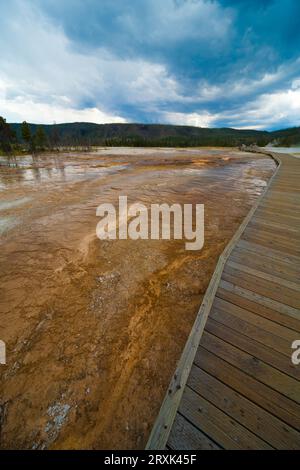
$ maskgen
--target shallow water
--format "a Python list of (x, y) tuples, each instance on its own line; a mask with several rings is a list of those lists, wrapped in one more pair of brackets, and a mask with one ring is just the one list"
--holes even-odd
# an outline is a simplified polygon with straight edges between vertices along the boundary
[[(206, 149), (126, 149), (102, 149), (92, 154), (76, 154), (44, 155), (34, 159), (27, 155), (13, 162), (2, 159), (0, 169), (0, 228), (0, 338), (7, 343), (7, 366), (1, 368), (0, 397), (0, 427), (0, 447), (8, 448), (143, 448), (171, 377), (189, 333), (218, 257), (274, 171), (274, 162), (268, 157), (228, 150)], [(117, 202), (120, 194), (128, 196), (129, 202), (142, 202), (147, 206), (156, 203), (205, 203), (205, 242), (203, 250), (196, 252), (186, 251), (182, 240), (128, 240), (100, 241), (95, 237), (97, 205), (104, 202)]]
[(24, 197), (22, 198), (21, 198), (4, 202), (3, 203), (0, 199), (0, 211), (2, 210), (6, 210), (14, 208), (26, 203), (30, 201), (32, 199), (28, 197)]
[(270, 146), (266, 147), (266, 150), (270, 150), (274, 152), (284, 153), (288, 153), (293, 154), (300, 155), (300, 146), (298, 147), (273, 147)]

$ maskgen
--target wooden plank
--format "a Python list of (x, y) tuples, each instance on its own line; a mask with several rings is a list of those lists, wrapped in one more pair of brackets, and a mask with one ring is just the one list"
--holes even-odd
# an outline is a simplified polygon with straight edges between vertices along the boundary
[[(294, 201), (286, 201), (283, 199), (279, 198), (275, 198), (274, 195), (272, 197), (272, 191), (270, 191), (266, 196), (262, 202), (261, 205), (263, 207), (266, 205), (272, 205), (285, 206), (288, 208), (296, 208), (295, 205)], [(273, 185), (273, 190), (275, 187), (275, 185)], [(297, 175), (297, 179), (299, 180), (299, 178)]]
[(266, 196), (263, 201), (261, 201), (260, 207), (265, 207), (276, 208), (283, 211), (287, 209), (287, 210), (291, 210), (296, 211), (294, 212), (299, 214), (300, 210), (297, 206), (296, 207), (294, 202), (285, 202), (281, 200), (275, 200), (271, 197), (267, 198)]
[[(285, 198), (290, 199), (296, 203), (300, 203), (300, 196), (293, 191), (293, 186), (288, 184), (290, 177), (291, 176), (286, 175), (286, 183), (287, 181), (286, 188), (288, 190), (284, 191), (279, 191), (279, 188), (278, 190), (275, 183), (271, 193), (274, 198), (277, 197), (280, 199), (284, 196)], [(276, 181), (279, 182), (279, 179)]]
[(287, 246), (288, 245), (277, 240), (269, 238), (265, 238), (259, 234), (255, 235), (249, 232), (250, 233), (244, 233), (241, 241), (246, 241), (260, 245), (263, 250), (265, 248), (269, 250), (271, 249), (280, 252), (282, 256), (289, 255), (298, 258), (298, 263), (300, 263), (300, 256), (297, 249), (292, 248)]
[(295, 205), (299, 204), (299, 201), (296, 201), (292, 198), (286, 198), (283, 192), (280, 196), (272, 194), (271, 190), (268, 194), (268, 196), (265, 200), (264, 202), (268, 203), (270, 201), (277, 204), (278, 203), (282, 203), (288, 205), (297, 204)]
[(300, 250), (300, 237), (298, 236), (293, 238), (287, 237), (287, 233), (281, 234), (276, 231), (271, 232), (262, 228), (257, 228), (259, 227), (254, 228), (249, 225), (246, 230), (247, 235), (251, 235), (255, 238), (260, 238), (270, 240), (277, 242), (281, 246), (285, 246), (290, 249), (294, 249), (296, 256), (299, 256)]
[(203, 433), (197, 428), (184, 418), (181, 414), (177, 413), (169, 438), (168, 443), (168, 447), (173, 450), (218, 450), (222, 448), (210, 439)]
[(267, 274), (273, 274), (281, 279), (285, 279), (293, 283), (298, 285), (300, 281), (300, 272), (290, 265), (286, 263), (273, 260), (265, 256), (247, 252), (248, 251), (236, 249), (231, 253), (230, 261), (237, 262), (235, 263), (241, 264), (245, 267), (249, 267), (258, 270)]
[(283, 217), (285, 217), (293, 219), (297, 218), (298, 213), (299, 215), (299, 209), (295, 203), (294, 203), (288, 207), (287, 203), (283, 210), (278, 211), (280, 210), (277, 209), (281, 209), (276, 201), (272, 203), (272, 199), (271, 201), (264, 201), (264, 203), (260, 205), (257, 211), (257, 213), (261, 212), (261, 213), (265, 214), (269, 213), (273, 215), (274, 213), (278, 216), (276, 217), (283, 215)]
[(245, 287), (259, 294), (263, 295), (291, 306), (298, 310), (300, 315), (300, 295), (299, 291), (293, 290), (281, 284), (270, 281), (262, 278), (257, 277), (253, 275), (235, 268), (226, 265), (223, 274), (222, 279), (232, 282), (229, 278), (235, 279), (238, 278), (238, 281), (235, 281), (237, 286)]
[(288, 175), (287, 177), (287, 187), (288, 191), (284, 191), (280, 190), (278, 184), (279, 180), (277, 180), (273, 187), (271, 189), (269, 196), (272, 196), (273, 199), (284, 199), (288, 200), (292, 202), (296, 202), (296, 203), (300, 201), (300, 195), (293, 191), (294, 187), (297, 187), (292, 184), (289, 185), (288, 182), (290, 177)]
[(220, 381), (229, 386), (245, 397), (271, 413), (278, 418), (297, 430), (300, 431), (300, 406), (298, 404), (247, 374), (246, 372), (230, 364), (223, 359), (207, 350), (200, 345), (195, 358), (195, 364), (199, 367), (215, 377)]
[[(273, 227), (277, 230), (280, 229), (284, 230), (288, 233), (293, 233), (298, 236), (299, 232), (299, 231), (298, 227), (296, 227), (290, 224), (284, 224), (281, 220), (279, 221), (272, 221), (269, 219), (264, 218), (266, 217), (262, 217), (257, 214), (256, 213), (253, 217), (251, 222), (258, 222), (259, 224), (263, 224), (269, 227)], [(281, 209), (279, 210), (283, 210), (285, 209)]]
[(300, 402), (300, 383), (296, 382), (300, 380), (300, 369), (292, 363), (291, 359), (272, 349), (236, 331), (209, 318), (206, 327), (205, 331), (238, 348), (242, 351), (248, 353), (257, 359), (271, 366), (281, 372), (296, 380), (294, 382), (295, 389), (298, 389), (299, 393), (298, 398)]
[(282, 191), (272, 190), (272, 194), (275, 196), (277, 196), (281, 199), (285, 199), (285, 200), (297, 203), (297, 204), (300, 203), (300, 197), (296, 192), (290, 191), (286, 191), (285, 190), (284, 195)]
[(291, 214), (299, 213), (299, 206), (296, 204), (294, 200), (290, 201), (284, 200), (284, 198), (273, 198), (271, 192), (262, 202), (260, 206), (260, 209), (272, 210), (275, 208), (277, 208), (279, 212), (283, 212), (283, 215), (287, 210), (287, 213), (293, 213)]
[[(272, 210), (277, 210), (277, 214), (284, 214), (286, 210), (288, 210), (292, 207), (294, 211), (295, 209), (295, 204), (291, 204), (283, 203), (273, 201), (269, 200), (271, 201), (265, 201), (261, 204), (261, 208), (268, 208)], [(284, 224), (281, 220), (279, 216), (277, 222), (273, 222), (275, 223), (279, 223), (283, 225), (287, 225), (289, 227), (291, 226), (289, 222), (289, 224)], [(259, 216), (257, 212), (254, 216), (255, 218), (259, 218), (264, 221), (266, 217)]]
[(274, 206), (273, 207), (268, 204), (263, 205), (265, 206), (260, 206), (257, 211), (257, 214), (262, 216), (264, 219), (268, 219), (269, 215), (272, 216), (276, 215), (275, 216), (277, 219), (284, 220), (284, 219), (289, 220), (291, 224), (297, 225), (299, 214), (295, 209), (289, 209), (283, 208), (285, 209), (279, 209), (278, 207)]
[(287, 184), (288, 180), (288, 177), (286, 183), (283, 181), (278, 181), (275, 188), (274, 189), (279, 192), (283, 192), (285, 194), (287, 193), (294, 194), (298, 196), (300, 196), (300, 190), (291, 180), (291, 184), (289, 185)]
[[(227, 261), (226, 266), (232, 268), (236, 271), (239, 271), (248, 274), (257, 278), (265, 280), (270, 282), (287, 288), (291, 291), (295, 291), (300, 292), (300, 283), (293, 282), (282, 278), (276, 275), (270, 274), (260, 270), (249, 267), (235, 261), (231, 261), (232, 257)], [(300, 277), (299, 280), (300, 282)]]
[(292, 450), (300, 449), (300, 433), (257, 405), (252, 402), (208, 373), (194, 365), (191, 370), (188, 382), (188, 386), (193, 390), (246, 428), (277, 449), (287, 449)]
[(260, 360), (256, 357), (241, 350), (206, 331), (202, 334), (201, 345), (206, 349), (222, 358), (231, 364), (246, 372), (249, 375), (254, 378), (265, 384), (299, 404), (300, 402), (300, 386), (299, 382), (287, 375)]
[(285, 216), (281, 213), (265, 213), (261, 211), (257, 211), (257, 216), (263, 219), (264, 220), (269, 220), (276, 223), (280, 220), (283, 223), (288, 226), (294, 227), (294, 228), (298, 229), (299, 227), (299, 219), (295, 217)]
[(225, 300), (234, 304), (246, 310), (248, 310), (264, 318), (270, 319), (275, 323), (285, 326), (295, 331), (295, 333), (300, 334), (300, 320), (293, 317), (288, 316), (261, 304), (262, 303), (257, 303), (257, 299), (250, 299), (235, 292), (230, 289), (219, 287), (217, 293), (216, 297)]
[(253, 217), (249, 224), (249, 228), (263, 231), (269, 233), (269, 236), (271, 236), (275, 233), (281, 236), (288, 237), (290, 241), (294, 241), (298, 243), (300, 239), (300, 233), (297, 228), (293, 228), (270, 222), (270, 221), (260, 219), (257, 217)]
[(226, 414), (189, 388), (190, 387), (186, 387), (179, 408), (179, 412), (191, 422), (195, 426), (201, 430), (213, 440), (226, 449), (271, 449), (272, 447), (256, 436)]
[(223, 299), (216, 297), (213, 304), (212, 311), (215, 309), (222, 313), (227, 312), (231, 315), (235, 317), (234, 322), (238, 318), (260, 329), (273, 335), (277, 339), (282, 341), (282, 347), (288, 346), (290, 348), (292, 343), (297, 335), (295, 331), (287, 327), (277, 323), (262, 316), (247, 309), (241, 307)]
[(265, 239), (269, 241), (276, 242), (279, 246), (286, 247), (290, 250), (294, 250), (296, 256), (299, 256), (300, 236), (295, 239), (290, 239), (286, 234), (282, 235), (275, 231), (271, 232), (266, 230), (257, 228), (255, 229), (250, 226), (248, 226), (246, 231), (244, 235), (250, 236), (255, 238), (253, 239), (260, 239), (264, 240)]
[(300, 265), (297, 259), (295, 260), (287, 254), (284, 256), (279, 252), (274, 251), (276, 250), (266, 248), (246, 241), (240, 240), (239, 245), (234, 248), (233, 255), (236, 253), (242, 254), (245, 256), (251, 257), (251, 259), (262, 260), (268, 263), (273, 263), (274, 267), (278, 266), (283, 269), (287, 269), (287, 272), (291, 272), (296, 276), (300, 276)]
[(288, 311), (290, 307), (299, 319), (300, 317), (300, 301), (296, 295), (297, 294), (294, 290), (290, 295), (290, 290), (285, 287), (265, 281), (243, 273), (234, 271), (233, 269), (228, 267), (223, 272), (222, 280), (232, 283), (237, 288), (241, 287), (250, 291), (255, 295), (259, 295), (269, 300), (269, 303), (273, 301), (285, 306), (283, 310)]
[(288, 342), (280, 337), (275, 335), (264, 329), (260, 328), (255, 325), (244, 320), (237, 316), (232, 315), (231, 311), (218, 310), (216, 307), (212, 307), (209, 318), (230, 328), (241, 333), (246, 336), (253, 339), (258, 342), (271, 348), (286, 356), (290, 359), (291, 355), (291, 346), (292, 342)]
[(246, 240), (240, 239), (236, 245), (236, 247), (252, 252), (266, 256), (278, 261), (283, 262), (283, 261), (290, 264), (294, 267), (300, 265), (300, 258), (283, 252), (276, 249), (270, 248), (266, 246), (262, 246), (259, 244), (252, 242)]
[(240, 296), (276, 311), (282, 314), (288, 315), (296, 320), (300, 320), (300, 314), (299, 309), (297, 309), (262, 295), (247, 289), (239, 286), (234, 283), (222, 279), (220, 283), (220, 287), (224, 289), (228, 290)]

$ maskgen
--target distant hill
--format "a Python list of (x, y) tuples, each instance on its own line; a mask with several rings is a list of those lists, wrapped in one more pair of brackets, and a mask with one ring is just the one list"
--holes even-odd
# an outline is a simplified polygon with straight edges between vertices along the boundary
[[(77, 123), (42, 125), (50, 144), (54, 146), (74, 146), (79, 145), (102, 146), (163, 146), (182, 147), (205, 146), (238, 146), (242, 144), (255, 144), (262, 146), (272, 143), (279, 146), (283, 145), (288, 146), (300, 143), (300, 127), (271, 132), (252, 130), (240, 130), (228, 128), (205, 128), (186, 126), (151, 124), (107, 124)], [(18, 141), (22, 143), (21, 130), (21, 124), (14, 123), (10, 126), (15, 130)], [(32, 132), (36, 132), (37, 124), (30, 124)]]

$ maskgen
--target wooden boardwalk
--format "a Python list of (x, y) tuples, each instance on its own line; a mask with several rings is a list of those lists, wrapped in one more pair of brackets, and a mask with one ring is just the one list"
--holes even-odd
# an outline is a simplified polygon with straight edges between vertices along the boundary
[(147, 445), (147, 449), (273, 449), (300, 449), (300, 366), (293, 365), (291, 359), (293, 341), (300, 338), (300, 160), (289, 155), (273, 154), (279, 165), (263, 196), (259, 200), (221, 256), (199, 311), (196, 321), (173, 378)]

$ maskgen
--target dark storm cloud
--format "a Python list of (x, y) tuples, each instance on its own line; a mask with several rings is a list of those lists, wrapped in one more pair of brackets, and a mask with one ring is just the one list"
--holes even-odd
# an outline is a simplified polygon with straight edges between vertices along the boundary
[[(64, 90), (58, 90), (57, 95), (68, 98), (77, 109), (97, 108), (109, 115), (117, 115), (129, 120), (152, 122), (164, 121), (202, 125), (227, 125), (239, 127), (274, 127), (300, 124), (300, 61), (300, 2), (296, 0), (146, 0), (37, 0), (21, 1), (13, 0), (0, 23), (5, 24), (5, 32), (18, 20), (18, 11), (29, 18), (44, 20), (47, 28), (60, 37), (66, 58), (72, 67), (87, 65), (81, 73), (86, 75), (85, 81), (75, 69), (72, 80), (78, 91), (76, 97), (68, 90), (67, 81), (63, 75)], [(49, 44), (44, 44), (46, 57)], [(34, 50), (29, 60), (35, 61)]]

